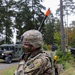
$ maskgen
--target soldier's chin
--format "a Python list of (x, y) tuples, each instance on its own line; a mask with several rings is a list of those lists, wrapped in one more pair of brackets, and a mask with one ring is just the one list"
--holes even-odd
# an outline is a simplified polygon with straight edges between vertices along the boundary
[(26, 54), (29, 54), (31, 52), (30, 49), (23, 48), (23, 52)]

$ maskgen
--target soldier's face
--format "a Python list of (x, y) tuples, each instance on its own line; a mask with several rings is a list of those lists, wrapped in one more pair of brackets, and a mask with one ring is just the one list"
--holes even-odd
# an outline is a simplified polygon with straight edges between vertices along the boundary
[(23, 50), (25, 53), (29, 53), (33, 51), (35, 48), (31, 45), (28, 43), (24, 43), (22, 46)]

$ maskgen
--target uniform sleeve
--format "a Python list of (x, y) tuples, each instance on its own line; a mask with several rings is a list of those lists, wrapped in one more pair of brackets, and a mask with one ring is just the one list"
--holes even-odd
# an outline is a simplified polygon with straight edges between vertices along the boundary
[(19, 62), (21, 63), (19, 63), (17, 68), (14, 73), (14, 75), (24, 75), (24, 69), (23, 71), (24, 67), (23, 69), (25, 62), (23, 59), (22, 61)]
[(42, 59), (44, 63), (43, 64), (43, 71), (42, 75), (52, 75), (52, 63), (48, 56), (46, 57), (47, 56), (43, 56)]

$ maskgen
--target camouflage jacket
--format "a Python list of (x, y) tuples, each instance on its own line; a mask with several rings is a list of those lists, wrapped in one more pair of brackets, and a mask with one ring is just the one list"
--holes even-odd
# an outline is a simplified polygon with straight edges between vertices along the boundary
[(51, 69), (52, 71), (51, 66), (51, 62), (48, 55), (44, 52), (40, 51), (42, 52), (37, 52), (32, 54), (32, 55), (29, 56), (27, 60), (23, 59), (21, 60), (19, 64), (17, 69), (15, 71), (14, 75), (52, 75), (51, 72), (52, 72)]

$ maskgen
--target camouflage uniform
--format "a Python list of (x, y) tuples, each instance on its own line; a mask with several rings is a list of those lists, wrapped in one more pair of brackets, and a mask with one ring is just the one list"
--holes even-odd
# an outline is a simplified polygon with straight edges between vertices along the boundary
[(13, 75), (52, 75), (51, 72), (52, 72), (51, 69), (52, 71), (51, 66), (51, 62), (49, 57), (47, 53), (43, 52), (44, 51), (40, 48), (39, 50), (38, 46), (39, 48), (41, 46), (42, 48), (43, 42), (42, 35), (39, 31), (35, 30), (30, 30), (26, 32), (23, 34), (23, 36), (22, 41), (23, 39), (22, 43), (25, 42), (29, 42), (34, 46), (38, 48), (36, 49), (38, 50), (33, 51), (30, 55), (26, 53), (24, 53), (24, 55), (22, 59), (21, 59), (18, 67), (15, 71), (15, 74)]

